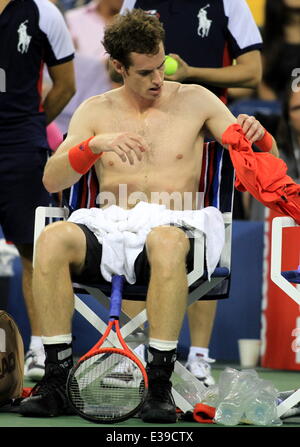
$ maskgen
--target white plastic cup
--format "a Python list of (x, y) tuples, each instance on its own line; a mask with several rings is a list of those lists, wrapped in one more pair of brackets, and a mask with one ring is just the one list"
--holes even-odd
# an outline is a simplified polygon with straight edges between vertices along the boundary
[(239, 339), (238, 342), (239, 349), (240, 365), (243, 368), (255, 368), (258, 364), (260, 357), (260, 353), (261, 341), (258, 339)]

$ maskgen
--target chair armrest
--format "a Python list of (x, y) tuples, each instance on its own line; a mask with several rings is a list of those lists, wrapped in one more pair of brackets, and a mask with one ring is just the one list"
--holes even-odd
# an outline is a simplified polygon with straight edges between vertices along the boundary
[(205, 261), (204, 252), (205, 254), (204, 245), (205, 237), (202, 235), (200, 235), (194, 239), (194, 269), (187, 275), (188, 285), (189, 286), (190, 286), (196, 281), (203, 276), (204, 270), (204, 259)]
[(225, 241), (223, 249), (220, 258), (220, 264), (219, 262), (220, 267), (223, 267), (228, 268), (229, 272), (231, 269), (231, 260), (232, 238), (232, 213), (230, 212), (225, 212), (227, 213), (223, 213), (223, 216), (225, 228)]
[(232, 212), (225, 212), (222, 214), (223, 216), (224, 223), (225, 225), (232, 224)]
[(298, 227), (299, 225), (290, 217), (284, 216), (286, 217), (277, 217), (273, 219), (272, 224), (272, 231), (271, 254), (271, 262), (270, 275), (272, 281), (298, 304), (300, 304), (300, 295), (299, 290), (293, 286), (290, 282), (283, 277), (281, 273), (282, 269), (282, 232), (283, 228), (292, 227)]
[(55, 219), (66, 220), (69, 214), (69, 210), (65, 207), (64, 208), (60, 207), (46, 207), (40, 206), (36, 208), (35, 214), (34, 237), (33, 261), (33, 266), (35, 259), (35, 248), (36, 242), (41, 233), (46, 225), (47, 220), (48, 218), (50, 223)]
[[(194, 251), (194, 269), (188, 275), (188, 285), (190, 286), (194, 284), (198, 279), (202, 277), (204, 272), (205, 252), (205, 236), (195, 238)], [(226, 268), (230, 270), (231, 264), (231, 250), (232, 228), (232, 212), (227, 212), (222, 214), (223, 216), (225, 228), (225, 241), (220, 258), (220, 266)]]

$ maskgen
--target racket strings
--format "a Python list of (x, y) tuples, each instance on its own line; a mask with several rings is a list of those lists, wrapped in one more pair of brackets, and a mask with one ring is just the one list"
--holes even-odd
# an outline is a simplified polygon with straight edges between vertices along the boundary
[(79, 364), (70, 381), (69, 396), (73, 404), (78, 410), (84, 414), (99, 420), (107, 420), (121, 418), (134, 411), (140, 404), (143, 399), (145, 388), (143, 376), (142, 372), (135, 362), (135, 361), (126, 356), (119, 353), (98, 353)]

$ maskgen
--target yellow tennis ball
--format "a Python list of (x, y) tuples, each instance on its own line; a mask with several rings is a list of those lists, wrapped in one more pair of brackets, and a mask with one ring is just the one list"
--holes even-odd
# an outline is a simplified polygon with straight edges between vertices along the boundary
[(168, 76), (170, 76), (174, 74), (177, 70), (178, 68), (178, 64), (177, 60), (170, 56), (166, 56), (165, 63), (164, 73)]

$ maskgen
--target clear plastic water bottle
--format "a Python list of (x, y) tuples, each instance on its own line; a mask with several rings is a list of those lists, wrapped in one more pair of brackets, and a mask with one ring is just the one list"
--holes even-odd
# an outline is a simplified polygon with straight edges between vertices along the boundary
[(237, 425), (242, 418), (245, 408), (245, 402), (249, 395), (253, 393), (254, 386), (253, 383), (253, 375), (255, 378), (256, 372), (253, 370), (239, 371), (229, 368), (228, 368), (220, 375), (219, 388), (219, 394), (220, 402), (216, 410), (215, 421), (224, 425), (231, 426)]
[(225, 401), (221, 402), (217, 408), (216, 413), (214, 418), (216, 422), (227, 426), (231, 426), (238, 425), (238, 424), (241, 419), (243, 413), (243, 409), (241, 407), (241, 401), (235, 402), (232, 400), (227, 402)]
[(245, 409), (245, 419), (250, 423), (256, 425), (260, 425), (264, 426), (271, 425), (280, 425), (281, 422), (277, 415), (277, 398), (278, 392), (271, 382), (264, 380), (260, 379), (257, 383), (257, 387), (255, 392), (251, 399), (246, 402)]
[(255, 370), (249, 370), (239, 371), (229, 368), (228, 368), (220, 375), (219, 388), (219, 397), (220, 401), (216, 410), (215, 421), (224, 425), (231, 426), (237, 425), (243, 417), (245, 410), (245, 405), (248, 399), (253, 395), (255, 387), (255, 383), (258, 376)]
[(212, 385), (207, 388), (204, 393), (202, 402), (212, 407), (217, 408), (218, 405), (220, 400), (219, 397), (219, 386), (215, 384), (216, 385)]

